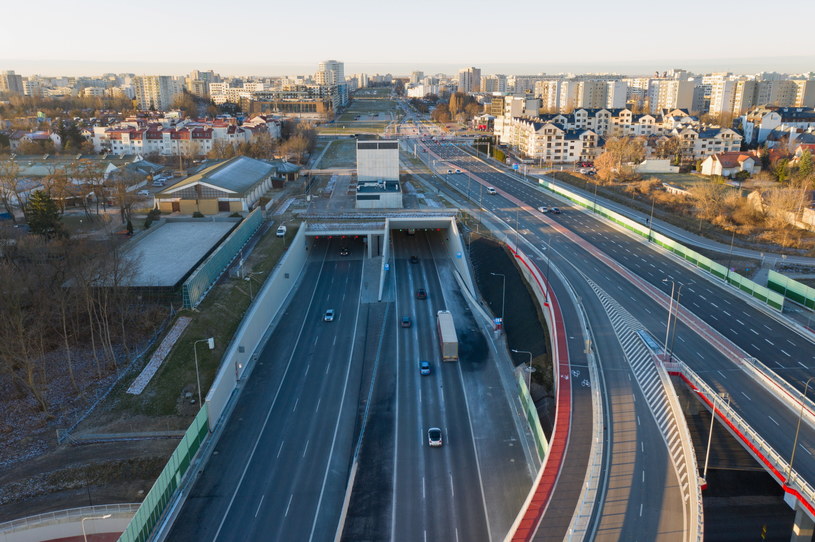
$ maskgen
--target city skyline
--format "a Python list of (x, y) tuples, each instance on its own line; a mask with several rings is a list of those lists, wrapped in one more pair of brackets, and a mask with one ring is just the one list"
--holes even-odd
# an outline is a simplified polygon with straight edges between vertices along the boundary
[[(712, 71), (801, 73), (815, 70), (815, 49), (804, 32), (777, 32), (767, 39), (745, 39), (710, 30), (713, 24), (690, 24), (689, 17), (704, 14), (705, 21), (732, 20), (732, 6), (693, 0), (680, 11), (663, 5), (652, 6), (647, 13), (623, 13), (608, 4), (594, 0), (575, 5), (548, 5), (545, 10), (530, 0), (514, 2), (512, 12), (494, 24), (486, 18), (488, 3), (454, 6), (421, 0), (403, 8), (384, 8), (368, 0), (356, 0), (339, 10), (322, 0), (305, 14), (294, 4), (269, 5), (249, 0), (240, 11), (252, 16), (226, 18), (232, 26), (212, 26), (215, 3), (176, 2), (141, 6), (155, 15), (151, 20), (133, 19), (131, 9), (127, 7), (90, 2), (81, 13), (67, 4), (50, 0), (34, 5), (15, 5), (10, 15), (13, 20), (36, 22), (34, 35), (30, 25), (10, 25), (0, 36), (0, 70), (11, 70), (24, 75), (93, 75), (101, 73), (180, 74), (194, 69), (215, 70), (226, 76), (254, 75), (275, 76), (311, 73), (318, 62), (329, 57), (345, 61), (346, 73), (369, 72), (407, 74), (414, 70), (449, 73), (469, 64), (481, 67), (483, 73), (526, 74), (542, 72), (612, 72), (644, 74), (678, 68), (699, 72)], [(752, 0), (739, 4), (739, 13), (760, 13), (764, 5)], [(815, 14), (809, 3), (795, 6), (796, 18)], [(552, 24), (554, 20), (571, 21), (566, 25)], [(651, 27), (653, 36), (643, 30)]]

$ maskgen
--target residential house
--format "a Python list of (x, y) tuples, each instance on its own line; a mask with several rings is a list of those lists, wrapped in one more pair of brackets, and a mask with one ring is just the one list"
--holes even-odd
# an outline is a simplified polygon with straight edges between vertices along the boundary
[(725, 152), (708, 156), (702, 163), (702, 174), (712, 176), (733, 177), (737, 172), (745, 171), (751, 175), (761, 168), (756, 166), (756, 159), (751, 153), (733, 152)]

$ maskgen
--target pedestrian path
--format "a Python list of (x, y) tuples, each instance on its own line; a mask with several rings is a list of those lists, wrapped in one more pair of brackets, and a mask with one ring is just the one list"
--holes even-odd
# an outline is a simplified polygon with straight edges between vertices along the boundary
[(142, 393), (162, 364), (182, 333), (191, 321), (191, 317), (179, 317), (171, 329), (162, 341), (151, 357), (149, 362), (127, 390), (128, 394), (138, 395)]

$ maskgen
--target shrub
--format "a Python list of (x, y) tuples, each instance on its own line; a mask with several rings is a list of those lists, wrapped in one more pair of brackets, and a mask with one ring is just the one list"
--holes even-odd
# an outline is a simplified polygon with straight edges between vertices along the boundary
[(195, 211), (192, 215), (193, 218), (202, 218), (205, 216), (199, 211)]

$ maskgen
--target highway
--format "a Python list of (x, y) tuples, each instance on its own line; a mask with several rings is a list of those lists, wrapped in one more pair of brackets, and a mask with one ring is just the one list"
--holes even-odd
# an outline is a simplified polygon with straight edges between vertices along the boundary
[[(722, 354), (697, 335), (698, 330), (713, 329), (774, 369), (803, 391), (803, 382), (811, 375), (815, 352), (811, 342), (797, 334), (780, 321), (715, 281), (708, 280), (676, 261), (587, 213), (579, 211), (515, 176), (505, 174), (454, 147), (433, 145), (432, 149), (446, 160), (436, 165), (437, 170), (446, 171), (449, 166), (470, 172), (488, 184), (524, 202), (528, 207), (522, 208), (499, 195), (490, 196), (465, 174), (444, 175), (461, 193), (479, 194), (482, 205), (495, 213), (538, 248), (547, 248), (551, 244), (551, 252), (605, 288), (622, 304), (660, 341), (664, 337), (667, 312), (664, 305), (642, 290), (645, 283), (665, 293), (664, 301), (670, 293), (671, 280), (684, 284), (681, 297), (682, 311), (674, 345), (676, 355), (702, 376), (718, 391), (729, 393), (733, 405), (750, 424), (764, 435), (783, 456), (789, 456), (792, 444), (790, 434), (797, 417)], [(810, 480), (815, 480), (812, 457), (813, 432), (805, 423), (799, 441), (803, 453), (797, 454), (795, 468)], [(541, 214), (535, 209), (542, 206), (559, 206), (565, 210), (561, 215)], [(635, 284), (619, 274), (628, 271), (644, 283)], [(613, 261), (620, 267), (611, 267), (603, 261)], [(587, 242), (583, 248), (576, 247), (576, 242)]]
[[(359, 375), (362, 361), (357, 343), (360, 332), (360, 292), (362, 259), (338, 256), (339, 242), (323, 242), (312, 254), (299, 289), (267, 344), (206, 467), (193, 487), (169, 535), (169, 540), (332, 540), (335, 534), (345, 492), (358, 401)], [(328, 307), (336, 310), (335, 322), (323, 322), (323, 313)]]

